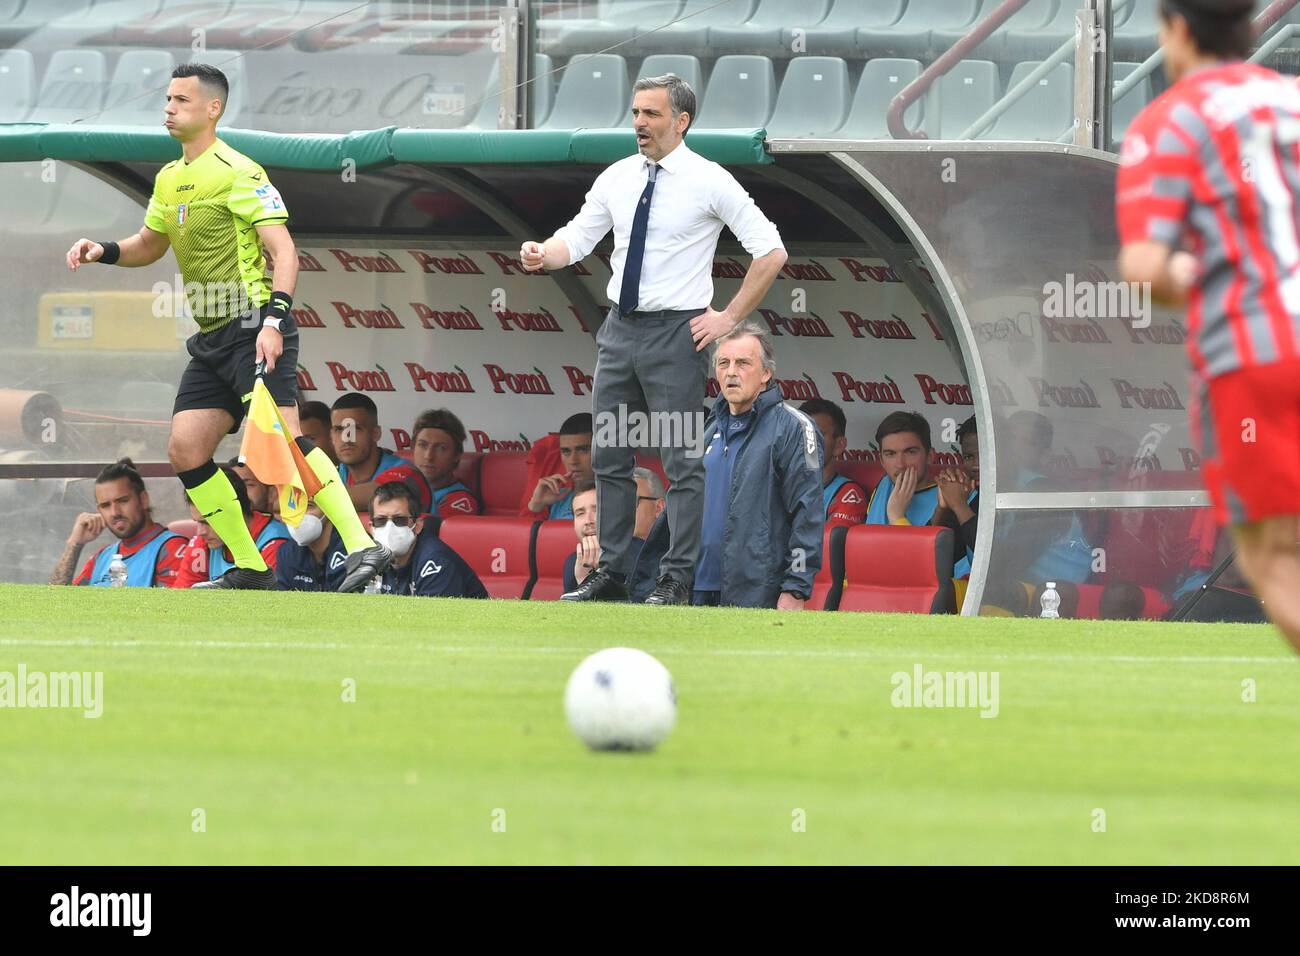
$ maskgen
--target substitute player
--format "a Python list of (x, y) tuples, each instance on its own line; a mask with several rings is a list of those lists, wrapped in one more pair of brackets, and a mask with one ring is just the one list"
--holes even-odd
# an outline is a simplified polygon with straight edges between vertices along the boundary
[[(290, 313), (298, 269), (295, 246), (286, 226), (288, 213), (279, 194), (259, 165), (216, 138), (216, 125), (229, 95), (228, 81), (221, 71), (205, 63), (177, 66), (167, 89), (164, 126), (182, 145), (183, 157), (160, 169), (141, 232), (117, 243), (80, 238), (66, 254), (69, 269), (96, 262), (136, 268), (154, 263), (171, 247), (175, 252), (191, 309), (200, 329), (186, 344), (192, 358), (182, 377), (174, 408), (168, 455), (191, 500), (230, 551), (236, 566), (208, 586), (232, 589), (274, 589), (275, 579), (250, 535), (233, 488), (212, 457), (224, 435), (237, 431), (252, 394), (256, 365), (266, 361), (266, 383), (293, 436), (323, 486), (314, 499), (341, 535), (348, 550), (348, 574), (339, 590), (357, 591), (389, 565), (393, 556), (368, 536), (330, 458), (302, 435), (298, 422), (296, 372), (299, 336)], [(268, 279), (263, 246), (274, 259), (274, 275)]]
[(1160, 0), (1161, 40), (1167, 74), (1174, 85), (1140, 114), (1124, 139), (1117, 189), (1117, 216), (1121, 242), (1120, 270), (1125, 281), (1149, 283), (1154, 299), (1187, 306), (1188, 346), (1193, 375), (1192, 426), (1203, 449), (1202, 471), (1219, 523), (1231, 525), (1242, 569), (1273, 620), (1300, 651), (1300, 559), (1296, 548), (1300, 495), (1300, 230), (1296, 219), (1300, 176), (1300, 92), (1293, 79), (1241, 61), (1251, 48), (1253, 0)]

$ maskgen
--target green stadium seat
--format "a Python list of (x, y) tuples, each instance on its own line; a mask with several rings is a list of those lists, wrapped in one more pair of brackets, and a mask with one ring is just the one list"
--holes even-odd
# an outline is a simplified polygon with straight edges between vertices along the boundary
[[(936, 100), (927, 103), (926, 132), (933, 139), (952, 139), (957, 137), (994, 104), (1001, 92), (997, 66), (993, 62), (980, 60), (962, 60), (939, 80)], [(931, 105), (937, 101), (937, 116), (930, 113)], [(989, 137), (987, 131), (982, 138)]]
[[(836, 138), (857, 139), (891, 139), (886, 118), (889, 105), (900, 92), (919, 77), (921, 70), (920, 61), (905, 59), (877, 58), (866, 63), (850, 108), (848, 118), (836, 134)], [(917, 130), (922, 123), (924, 96), (909, 106), (903, 115), (908, 129)]]
[(699, 60), (696, 56), (676, 54), (656, 54), (648, 57), (643, 61), (637, 77), (653, 77), (673, 73), (683, 78), (691, 87), (697, 97), (697, 112), (703, 99), (704, 89), (703, 74)]
[(640, 52), (666, 52), (701, 56), (710, 55), (709, 32), (714, 27), (730, 28), (741, 25), (751, 17), (759, 0), (687, 0), (673, 22), (660, 29), (639, 35), (623, 48)]
[(30, 52), (22, 49), (0, 50), (0, 123), (20, 123), (27, 118), (36, 100), (36, 85), (34, 60)]
[(981, 0), (909, 0), (901, 18), (894, 24), (882, 27), (864, 27), (857, 31), (858, 47), (872, 56), (894, 56), (928, 58), (942, 50), (936, 50), (931, 36), (935, 31), (968, 29), (973, 25), (981, 5)]
[(764, 128), (772, 114), (776, 99), (775, 73), (772, 62), (767, 57), (734, 55), (718, 58), (710, 75), (708, 94), (700, 108), (699, 127), (716, 129), (731, 128)]
[[(992, 138), (1002, 140), (1055, 140), (1073, 121), (1073, 66), (1067, 63), (1060, 63), (1038, 80), (1035, 86), (1009, 107), (993, 125), (991, 132), (982, 133), (980, 138)], [(1012, 73), (1007, 89), (1012, 89), (1041, 64), (1028, 62), (1017, 64)]]
[(176, 62), (170, 52), (159, 50), (131, 50), (121, 54), (105, 96), (104, 111), (94, 121), (98, 124), (158, 126), (162, 121), (166, 90)]
[(828, 16), (813, 28), (798, 27), (801, 33), (796, 35), (794, 27), (782, 30), (782, 46), (793, 51), (795, 43), (801, 34), (804, 49), (800, 53), (854, 57), (861, 56), (858, 44), (858, 33), (893, 25), (902, 14), (906, 6), (906, 0), (835, 0)]
[(612, 128), (630, 124), (631, 93), (626, 61), (621, 56), (610, 54), (575, 56), (564, 70), (550, 116), (538, 127), (546, 129)]
[(45, 71), (35, 107), (28, 119), (32, 122), (49, 123), (65, 123), (92, 118), (101, 109), (107, 76), (106, 59), (101, 51), (88, 49), (58, 50), (51, 57)]
[(847, 66), (843, 59), (832, 57), (801, 56), (790, 62), (781, 86), (774, 112), (768, 123), (768, 135), (773, 138), (824, 138), (830, 136), (843, 125), (852, 96)]
[[(553, 104), (555, 84), (554, 65), (551, 57), (545, 54), (535, 54), (533, 76), (533, 111), (532, 124), (535, 128), (548, 117)], [(484, 86), (486, 92), (475, 118), (468, 126), (472, 128), (497, 129), (499, 124), (500, 95), (499, 60), (494, 58), (489, 76)]]
[(760, 53), (788, 57), (792, 51), (783, 44), (783, 35), (793, 28), (805, 29), (817, 26), (829, 14), (830, 0), (759, 0), (759, 4), (750, 19), (742, 25), (710, 27), (708, 38), (710, 48), (716, 52), (737, 54)]
[[(1129, 125), (1137, 115), (1153, 98), (1153, 88), (1150, 74), (1140, 80), (1137, 86), (1117, 101), (1112, 101), (1112, 115), (1111, 119), (1112, 141), (1116, 150)], [(1132, 62), (1114, 62), (1112, 66), (1112, 85), (1117, 86), (1138, 68), (1139, 64)]]

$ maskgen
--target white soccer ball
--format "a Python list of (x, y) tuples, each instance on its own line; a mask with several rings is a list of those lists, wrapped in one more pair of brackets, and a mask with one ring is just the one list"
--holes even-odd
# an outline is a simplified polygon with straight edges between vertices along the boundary
[(664, 740), (674, 726), (676, 717), (676, 696), (671, 673), (649, 653), (630, 648), (616, 647), (599, 651), (582, 661), (569, 678), (565, 693), (565, 710), (568, 721), (575, 734), (589, 747), (596, 750), (650, 750)]

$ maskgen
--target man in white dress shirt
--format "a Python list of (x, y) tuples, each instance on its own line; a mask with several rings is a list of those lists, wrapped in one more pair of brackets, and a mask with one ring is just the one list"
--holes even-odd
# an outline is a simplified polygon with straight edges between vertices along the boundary
[[(520, 260), (530, 270), (563, 268), (586, 257), (612, 228), (615, 239), (607, 295), (612, 305), (596, 336), (598, 353), (592, 402), (598, 424), (603, 417), (668, 413), (681, 443), (660, 442), (661, 460), (671, 484), (666, 499), (671, 542), (659, 566), (657, 585), (645, 603), (663, 605), (689, 602), (700, 541), (704, 485), (703, 458), (685, 437), (699, 435), (708, 374), (707, 347), (746, 318), (759, 303), (788, 259), (778, 232), (728, 170), (694, 153), (683, 141), (695, 113), (696, 97), (688, 83), (674, 74), (636, 81), (631, 114), (639, 153), (613, 164), (597, 177), (576, 217), (543, 243), (524, 242)], [(593, 468), (597, 477), (601, 564), (565, 600), (624, 600), (633, 562), (632, 543), (636, 508), (635, 451), (621, 434), (612, 443), (598, 426), (593, 442)], [(718, 237), (726, 225), (753, 259), (739, 291), (721, 312), (713, 310), (712, 268)]]

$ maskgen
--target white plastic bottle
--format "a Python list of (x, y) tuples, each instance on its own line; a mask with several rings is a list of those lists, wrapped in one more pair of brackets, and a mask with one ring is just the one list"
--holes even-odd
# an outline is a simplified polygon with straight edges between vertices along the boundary
[(1059, 618), (1058, 610), (1060, 603), (1060, 597), (1056, 589), (1056, 583), (1048, 581), (1040, 599), (1042, 609), (1040, 617), (1045, 618)]
[(125, 587), (128, 575), (128, 571), (125, 563), (120, 554), (114, 554), (109, 566), (108, 571), (110, 586), (116, 588)]
[(382, 587), (382, 576), (376, 575), (370, 579), (364, 589), (364, 593), (369, 594), (374, 594), (381, 593)]

